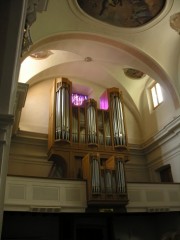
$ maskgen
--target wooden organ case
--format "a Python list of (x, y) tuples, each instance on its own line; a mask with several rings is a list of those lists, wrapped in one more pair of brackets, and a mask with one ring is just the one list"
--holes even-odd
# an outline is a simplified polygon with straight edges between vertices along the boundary
[[(60, 166), (60, 174), (55, 176), (61, 178), (78, 178), (87, 180), (87, 189), (88, 205), (89, 209), (118, 209), (124, 209), (128, 201), (125, 172), (125, 164), (128, 159), (127, 132), (125, 122), (122, 92), (117, 88), (110, 88), (105, 91), (100, 98), (100, 108), (97, 107), (97, 102), (91, 98), (84, 101), (82, 105), (78, 106), (72, 105), (71, 97), (72, 93), (72, 84), (67, 78), (59, 78), (54, 81), (51, 92), (51, 99), (49, 121), (48, 148), (48, 159), (54, 162), (54, 169)], [(51, 177), (54, 170), (52, 168)]]

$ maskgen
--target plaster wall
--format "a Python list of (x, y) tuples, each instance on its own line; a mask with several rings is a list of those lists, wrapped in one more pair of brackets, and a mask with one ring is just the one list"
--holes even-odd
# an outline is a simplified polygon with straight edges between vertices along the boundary
[[(177, 50), (179, 45), (178, 35), (169, 25), (169, 19), (172, 14), (175, 13), (180, 6), (180, 2), (178, 0), (172, 1), (167, 1), (166, 7), (163, 13), (156, 19), (144, 27), (141, 27), (134, 30), (125, 29), (112, 26), (91, 18), (81, 10), (79, 8), (76, 4), (69, 1), (65, 1), (61, 2), (57, 0), (53, 0), (49, 2), (47, 11), (42, 14), (38, 14), (38, 20), (32, 25), (31, 32), (33, 41), (37, 42), (48, 37), (61, 33), (74, 32), (81, 32), (101, 35), (127, 44), (136, 48), (149, 55), (156, 62), (162, 66), (162, 69), (166, 70), (168, 76), (171, 76), (171, 81), (174, 86), (178, 86), (177, 76), (178, 68), (178, 58), (179, 54)], [(153, 71), (146, 69), (149, 76), (153, 77)], [(174, 59), (173, 64), (169, 64), (169, 59)], [(165, 34), (167, 38), (163, 38)], [(51, 17), (53, 13), (53, 18)]]

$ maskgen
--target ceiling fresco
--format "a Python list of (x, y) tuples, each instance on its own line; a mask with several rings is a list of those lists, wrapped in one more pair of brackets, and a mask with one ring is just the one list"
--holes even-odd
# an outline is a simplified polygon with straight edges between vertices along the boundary
[(145, 73), (142, 72), (136, 69), (130, 68), (124, 68), (123, 70), (125, 75), (130, 78), (135, 79), (140, 79), (145, 76)]
[(166, 0), (77, 0), (78, 5), (82, 8), (81, 9), (89, 15), (97, 19), (115, 26), (129, 28), (138, 27), (143, 25), (147, 23), (157, 16), (162, 10), (165, 5)]

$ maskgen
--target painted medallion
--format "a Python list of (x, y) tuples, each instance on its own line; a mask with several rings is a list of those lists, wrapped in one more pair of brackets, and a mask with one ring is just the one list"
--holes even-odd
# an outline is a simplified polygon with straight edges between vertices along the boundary
[(78, 3), (82, 10), (88, 14), (89, 15), (97, 19), (115, 26), (128, 28), (132, 28), (141, 26), (149, 22), (154, 18), (159, 15), (165, 5), (166, 0), (77, 0)]

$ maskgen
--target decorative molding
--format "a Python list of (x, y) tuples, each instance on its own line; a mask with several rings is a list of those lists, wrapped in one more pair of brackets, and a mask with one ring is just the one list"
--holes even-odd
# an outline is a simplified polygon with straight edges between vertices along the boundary
[(17, 133), (19, 126), (20, 119), (21, 115), (22, 108), (24, 107), (25, 103), (28, 90), (29, 85), (27, 84), (22, 83), (18, 83), (17, 91), (16, 95), (15, 112), (15, 118), (13, 126), (12, 134), (17, 134)]
[[(4, 209), (8, 211), (25, 211), (32, 212), (30, 211), (49, 212), (84, 212), (87, 206), (86, 191), (86, 181), (65, 180), (55, 179), (36, 178), (22, 177), (8, 176), (6, 182), (5, 204)], [(145, 212), (154, 211), (158, 212), (175, 211), (180, 211), (180, 184), (173, 184), (131, 183), (127, 183), (129, 202), (127, 206), (127, 212)]]
[(26, 143), (30, 145), (34, 144), (39, 145), (46, 145), (48, 140), (48, 134), (39, 133), (26, 131), (18, 130), (16, 135), (14, 136), (13, 137), (13, 142), (22, 143)]
[(145, 155), (150, 153), (154, 151), (161, 146), (174, 138), (180, 134), (180, 115), (176, 117), (162, 129), (160, 131), (145, 142), (142, 144), (133, 144), (129, 143), (128, 146), (128, 147), (130, 151), (130, 155), (131, 153), (134, 155)]
[(179, 134), (180, 134), (180, 115), (176, 117), (170, 122), (162, 129), (156, 134), (147, 141), (141, 146), (145, 154), (147, 154), (153, 151), (161, 146), (167, 142), (171, 140)]
[(57, 210), (63, 212), (84, 212), (87, 206), (86, 199), (86, 181), (64, 180), (51, 179), (43, 178), (36, 178), (22, 177), (8, 176), (6, 182), (5, 205), (5, 210), (17, 211), (21, 210), (22, 211), (36, 211), (49, 212), (53, 210), (51, 209)]
[(166, 1), (165, 5), (163, 9), (160, 14), (151, 21), (140, 27), (132, 28), (129, 29), (124, 27), (118, 27), (101, 21), (92, 17), (83, 11), (80, 7), (77, 2), (77, 0), (67, 0), (72, 12), (74, 13), (76, 17), (78, 17), (82, 21), (88, 24), (92, 25), (96, 24), (96, 27), (98, 24), (100, 28), (102, 28), (109, 33), (111, 33), (111, 36), (117, 34), (119, 34), (119, 32), (124, 33), (136, 33), (145, 31), (151, 28), (159, 23), (170, 11), (172, 7), (173, 3), (173, 1)]
[(180, 184), (167, 184), (157, 183), (153, 184), (149, 183), (128, 183), (127, 185), (128, 189), (129, 203), (127, 207), (127, 211), (130, 212), (146, 212), (153, 211), (158, 212), (175, 211), (179, 211), (180, 209), (179, 200), (180, 202)]
[(11, 126), (13, 124), (14, 120), (14, 115), (10, 114), (0, 114), (0, 129), (4, 129), (8, 126)]
[(7, 139), (6, 140), (7, 136), (7, 132), (8, 128), (10, 128), (13, 124), (14, 120), (14, 116), (9, 114), (0, 114), (0, 144), (2, 144), (2, 145), (6, 143)]
[(31, 25), (36, 21), (37, 13), (37, 12), (42, 13), (42, 11), (46, 11), (47, 10), (48, 0), (29, 0), (28, 3), (26, 17), (24, 29), (23, 42), (22, 48), (22, 52), (28, 51), (30, 47), (33, 43), (31, 38), (30, 29)]
[(173, 30), (175, 30), (179, 35), (180, 33), (180, 12), (178, 12), (170, 16), (170, 20), (168, 21), (170, 21), (170, 25)]

